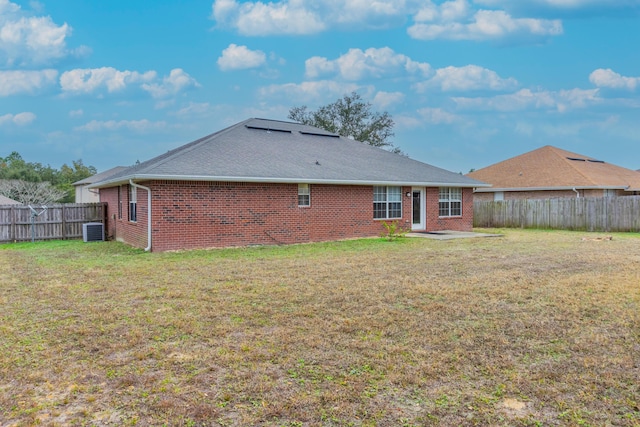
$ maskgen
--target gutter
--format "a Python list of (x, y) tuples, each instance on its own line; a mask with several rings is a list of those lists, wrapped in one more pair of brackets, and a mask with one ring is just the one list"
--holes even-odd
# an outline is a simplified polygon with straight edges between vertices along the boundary
[(569, 190), (573, 191), (580, 190), (603, 190), (607, 189), (616, 190), (624, 190), (630, 187), (612, 185), (608, 186), (598, 186), (594, 185), (592, 186), (569, 186), (547, 187), (508, 187), (500, 188), (496, 187), (490, 188), (478, 188), (473, 192), (494, 192), (501, 191), (506, 192), (529, 191), (550, 191)]
[(131, 178), (128, 183), (134, 187), (142, 189), (146, 191), (148, 196), (148, 202), (147, 200), (148, 205), (147, 232), (147, 236), (148, 244), (146, 248), (144, 248), (145, 253), (151, 251), (152, 241), (152, 216), (151, 193), (151, 189), (136, 183), (135, 184)]
[(135, 179), (150, 181), (158, 180), (181, 181), (227, 182), (273, 183), (315, 184), (352, 185), (378, 185), (440, 187), (454, 187), (469, 188), (490, 187), (491, 185), (479, 181), (463, 183), (459, 182), (453, 182), (419, 181), (413, 182), (409, 181), (363, 180), (337, 179), (282, 178), (264, 177), (228, 176), (175, 175), (136, 174), (123, 177), (99, 182), (90, 186), (92, 188), (101, 188), (120, 184)]

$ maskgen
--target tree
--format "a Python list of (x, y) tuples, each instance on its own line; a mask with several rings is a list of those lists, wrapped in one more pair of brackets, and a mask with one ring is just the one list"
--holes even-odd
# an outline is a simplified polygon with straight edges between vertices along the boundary
[(321, 107), (316, 111), (308, 111), (307, 106), (294, 107), (289, 110), (288, 118), (303, 124), (320, 128), (354, 140), (369, 144), (376, 147), (384, 148), (392, 152), (401, 153), (400, 149), (394, 146), (390, 139), (394, 135), (393, 130), (394, 122), (388, 112), (379, 113), (372, 111), (372, 105), (362, 100), (361, 96), (355, 91), (332, 103)]
[(58, 175), (58, 180), (55, 184), (58, 189), (65, 191), (66, 195), (62, 201), (66, 203), (75, 201), (75, 190), (72, 184), (76, 182), (96, 174), (97, 172), (96, 168), (92, 166), (85, 166), (81, 159), (72, 162), (72, 166), (68, 166), (67, 164), (63, 164)]
[(0, 180), (15, 180), (34, 183), (46, 183), (58, 190), (65, 193), (63, 198), (55, 201), (66, 203), (75, 201), (75, 190), (72, 184), (97, 173), (96, 168), (92, 166), (85, 166), (80, 159), (72, 162), (71, 166), (64, 164), (60, 170), (55, 169), (48, 165), (44, 166), (39, 163), (26, 162), (19, 153), (14, 151), (6, 157), (0, 157)]
[(53, 186), (48, 182), (32, 182), (21, 180), (0, 180), (0, 194), (26, 205), (44, 205), (58, 202), (64, 198), (67, 193)]
[(35, 182), (41, 181), (40, 177), (34, 165), (25, 161), (18, 152), (13, 151), (11, 154), (4, 158), (0, 157), (0, 179), (15, 180), (21, 180)]

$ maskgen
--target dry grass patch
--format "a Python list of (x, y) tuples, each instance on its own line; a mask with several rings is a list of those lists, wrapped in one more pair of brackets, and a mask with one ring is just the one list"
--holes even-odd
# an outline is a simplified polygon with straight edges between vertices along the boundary
[(299, 246), (148, 254), (114, 243), (51, 242), (0, 246), (0, 426), (39, 425), (336, 426), (501, 425), (640, 425), (640, 235), (614, 234), (611, 241), (582, 241), (583, 233), (505, 230), (503, 238), (454, 240), (402, 239), (392, 242), (376, 239)]

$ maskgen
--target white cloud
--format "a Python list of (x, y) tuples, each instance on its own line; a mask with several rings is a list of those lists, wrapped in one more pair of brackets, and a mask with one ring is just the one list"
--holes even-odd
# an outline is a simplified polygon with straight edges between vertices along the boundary
[[(0, 61), (10, 66), (19, 66), (45, 64), (75, 54), (66, 47), (66, 39), (71, 35), (72, 29), (68, 24), (57, 25), (49, 16), (30, 16), (25, 12), (18, 5), (7, 0), (0, 0)], [(78, 53), (84, 53), (86, 48), (81, 48)]]
[(494, 71), (475, 65), (468, 65), (461, 67), (456, 67), (450, 66), (436, 70), (435, 75), (430, 79), (415, 85), (415, 89), (419, 92), (423, 92), (432, 87), (436, 87), (443, 91), (495, 90), (493, 91), (512, 90), (518, 86), (518, 82), (512, 78), (502, 78)]
[(473, 11), (466, 0), (452, 0), (438, 6), (429, 1), (414, 17), (415, 24), (407, 29), (407, 33), (413, 38), (421, 40), (446, 39), (459, 40), (497, 40), (509, 36), (532, 37), (543, 37), (560, 35), (563, 31), (561, 20), (553, 20), (529, 18), (515, 18), (503, 10), (481, 10)]
[(351, 49), (345, 54), (333, 61), (323, 57), (312, 57), (305, 62), (307, 78), (316, 78), (323, 75), (337, 73), (344, 79), (354, 81), (369, 77), (374, 78), (405, 73), (427, 75), (431, 72), (430, 64), (417, 62), (402, 54), (398, 54), (388, 47), (381, 48), (370, 48), (363, 51), (359, 49)]
[(372, 101), (372, 105), (378, 109), (386, 109), (390, 106), (402, 103), (405, 99), (405, 95), (400, 92), (387, 92), (381, 91), (377, 92)]
[(211, 106), (208, 102), (202, 103), (198, 103), (190, 102), (187, 106), (180, 109), (174, 113), (177, 116), (191, 116), (202, 115), (207, 113), (211, 110)]
[(244, 46), (239, 46), (235, 44), (230, 44), (227, 48), (222, 51), (222, 55), (218, 58), (217, 63), (219, 67), (223, 71), (227, 71), (243, 69), (256, 68), (262, 66), (266, 61), (266, 56), (264, 52), (257, 50), (251, 50)]
[(638, 6), (638, 0), (549, 0), (518, 0), (518, 3), (511, 0), (474, 0), (474, 3), (492, 7), (519, 8), (528, 8), (526, 9), (541, 8), (555, 10), (584, 10), (590, 8), (603, 7), (609, 9), (633, 8)]
[(296, 0), (272, 3), (252, 2), (239, 3), (235, 1), (225, 0), (216, 0), (213, 5), (213, 15), (219, 24), (235, 26), (241, 34), (253, 36), (275, 34), (285, 34), (298, 35), (315, 33), (323, 31), (326, 27), (315, 12), (307, 9), (304, 1)]
[[(540, 38), (562, 34), (562, 22), (557, 20), (515, 17), (505, 11), (510, 8), (521, 10), (513, 5), (514, 1), (486, 0), (450, 0), (445, 2), (429, 0), (286, 0), (266, 2), (258, 1), (214, 0), (212, 7), (212, 18), (216, 20), (218, 26), (234, 28), (242, 35), (259, 36), (278, 34), (287, 35), (297, 35), (314, 34), (334, 29), (349, 29), (358, 28), (377, 29), (403, 26), (408, 16), (414, 18), (414, 24), (407, 31), (414, 39), (429, 40), (438, 38), (476, 40), (495, 40), (508, 37), (513, 40), (514, 36), (521, 38)], [(477, 8), (482, 4), (501, 8), (488, 10)], [(572, 0), (543, 0), (549, 2), (568, 3)], [(636, 0), (620, 0), (632, 2)]]
[(339, 30), (396, 28), (405, 25), (407, 18), (412, 17), (415, 23), (409, 30), (409, 34), (416, 39), (429, 40), (437, 38), (479, 40), (495, 40), (506, 38), (512, 42), (515, 35), (521, 41), (544, 38), (562, 34), (562, 21), (554, 19), (540, 19), (541, 16), (557, 16), (574, 11), (588, 12), (599, 16), (607, 13), (628, 9), (636, 12), (639, 0), (407, 0), (215, 0), (212, 4), (212, 17), (218, 26), (234, 29), (246, 36), (317, 34), (324, 31)]
[(76, 69), (62, 73), (60, 80), (61, 90), (67, 94), (97, 94), (102, 95), (105, 91), (110, 94), (124, 91), (131, 87), (141, 88), (151, 94), (152, 98), (164, 98), (173, 96), (186, 89), (201, 86), (189, 74), (178, 68), (171, 70), (170, 74), (159, 81), (156, 71), (147, 71), (143, 73), (129, 70), (121, 71), (111, 67), (104, 67), (91, 69)]
[(586, 108), (594, 104), (602, 102), (602, 98), (598, 97), (599, 93), (598, 89), (587, 90), (581, 89), (572, 89), (570, 90), (564, 90), (557, 92), (556, 97), (557, 107), (558, 111), (563, 112), (570, 110)]
[(143, 83), (142, 88), (150, 93), (153, 98), (165, 98), (171, 96), (173, 96), (182, 91), (191, 88), (200, 87), (200, 84), (192, 77), (181, 69), (177, 68), (171, 70), (169, 76), (164, 77), (161, 83)]
[(56, 83), (56, 79), (58, 75), (58, 71), (51, 69), (37, 71), (0, 71), (0, 96), (7, 96), (24, 93), (32, 94), (45, 87)]
[(0, 126), (7, 124), (13, 124), (19, 126), (23, 126), (28, 124), (32, 122), (36, 119), (36, 115), (30, 112), (23, 112), (16, 114), (7, 114), (0, 116)]
[(79, 94), (87, 94), (106, 89), (110, 93), (121, 91), (130, 85), (150, 81), (156, 78), (156, 73), (152, 71), (141, 73), (134, 71), (120, 71), (111, 67), (101, 67), (103, 68), (85, 69), (76, 69), (64, 72), (60, 78), (60, 84), (63, 92)]
[(564, 112), (571, 110), (584, 108), (588, 106), (602, 102), (602, 99), (598, 97), (598, 89), (588, 90), (577, 89), (560, 91), (556, 92), (550, 91), (544, 91), (534, 92), (529, 89), (524, 89), (512, 94), (500, 95), (493, 97), (480, 97), (476, 98), (462, 97), (456, 97), (451, 99), (457, 104), (458, 108), (468, 110), (485, 110), (507, 112), (530, 110), (542, 110)]
[(82, 109), (79, 109), (75, 110), (70, 110), (68, 114), (70, 118), (80, 117), (84, 115), (84, 111)]
[(639, 84), (640, 86), (640, 77), (626, 77), (619, 74), (610, 69), (597, 69), (590, 74), (589, 79), (591, 83), (598, 87), (617, 89), (626, 89), (632, 91), (634, 91)]
[(336, 26), (345, 27), (386, 28), (396, 22), (400, 26), (406, 16), (415, 10), (414, 1), (395, 0), (286, 0), (269, 2), (255, 1), (215, 0), (212, 7), (212, 16), (219, 25), (236, 28), (240, 34), (252, 36), (278, 34), (296, 35), (315, 34)]
[(229, 19), (237, 10), (239, 6), (236, 1), (232, 0), (214, 0), (212, 7), (212, 16), (215, 20), (219, 22), (223, 22)]
[(433, 21), (450, 22), (465, 19), (471, 12), (470, 6), (466, 0), (453, 0), (444, 2), (439, 6), (428, 0), (424, 4), (414, 17), (414, 20), (418, 22), (429, 22)]
[(459, 121), (459, 117), (440, 108), (422, 108), (417, 111), (423, 123), (425, 122), (429, 124), (451, 124), (457, 121)]
[(167, 125), (165, 121), (158, 121), (154, 122), (144, 119), (142, 120), (123, 120), (117, 121), (113, 120), (105, 121), (101, 121), (93, 120), (81, 126), (75, 127), (74, 130), (79, 131), (91, 132), (116, 131), (123, 129), (141, 133), (151, 132), (159, 130), (165, 129)]
[(293, 83), (278, 85), (272, 85), (264, 87), (259, 90), (260, 97), (281, 97), (290, 102), (299, 103), (324, 102), (328, 99), (334, 100), (342, 96), (346, 93), (350, 93), (354, 91), (358, 91), (361, 87), (355, 84), (349, 83), (342, 83), (334, 81), (324, 80), (320, 81), (305, 82), (298, 84)]

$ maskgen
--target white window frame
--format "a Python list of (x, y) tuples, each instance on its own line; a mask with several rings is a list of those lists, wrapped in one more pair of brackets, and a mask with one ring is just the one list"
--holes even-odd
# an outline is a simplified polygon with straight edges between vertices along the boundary
[(458, 187), (439, 187), (439, 218), (462, 217), (462, 188)]
[(308, 184), (298, 184), (298, 206), (301, 207), (310, 207), (310, 185)]
[(135, 186), (129, 185), (129, 207), (128, 214), (130, 222), (137, 222), (137, 189)]
[(122, 185), (119, 185), (117, 188), (118, 205), (117, 209), (118, 209), (117, 215), (117, 219), (121, 220), (122, 218), (122, 209), (123, 205), (122, 194)]
[[(398, 186), (373, 186), (373, 216), (375, 220), (400, 219), (402, 218), (403, 209), (402, 204), (402, 187)], [(397, 213), (398, 216), (393, 216)]]

